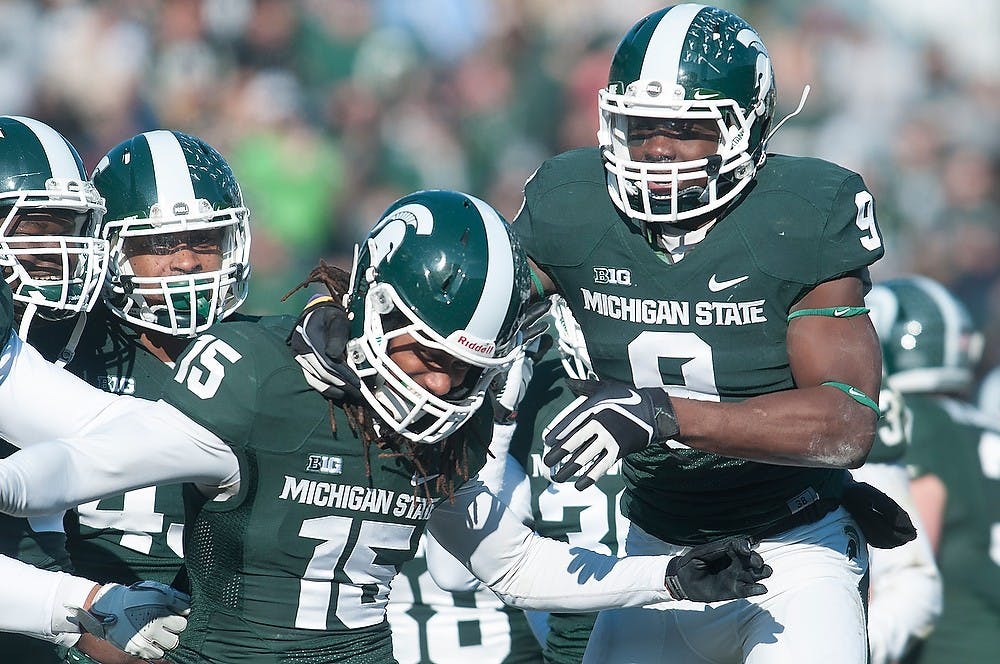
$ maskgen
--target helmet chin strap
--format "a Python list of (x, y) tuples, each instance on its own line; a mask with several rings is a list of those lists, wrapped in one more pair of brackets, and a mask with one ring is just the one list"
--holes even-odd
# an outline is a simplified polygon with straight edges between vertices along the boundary
[(33, 319), (37, 312), (38, 308), (34, 302), (27, 302), (25, 305), (25, 309), (22, 315), (18, 331), (18, 335), (23, 341), (27, 342), (27, 338), (30, 326)]
[(811, 89), (810, 85), (806, 84), (803, 89), (798, 105), (793, 111), (782, 118), (767, 135), (762, 144), (766, 145), (769, 141), (783, 125), (787, 121), (800, 113), (803, 109), (810, 91)]

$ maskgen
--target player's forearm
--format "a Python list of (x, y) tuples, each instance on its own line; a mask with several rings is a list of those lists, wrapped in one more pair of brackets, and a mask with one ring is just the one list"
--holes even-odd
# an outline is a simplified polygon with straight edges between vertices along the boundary
[(90, 385), (64, 370), (48, 362), (33, 348), (12, 334), (0, 355), (0, 437), (17, 446), (24, 446), (77, 434), (103, 415), (108, 407), (120, 400), (128, 398), (107, 393)]
[(614, 607), (635, 606), (671, 600), (664, 582), (668, 557), (633, 557), (621, 559), (570, 546), (566, 543), (539, 537), (507, 510), (505, 506), (484, 488), (466, 483), (453, 503), (445, 502), (434, 510), (428, 528), (437, 541), (507, 603), (520, 608), (544, 610), (591, 611)]
[(46, 571), (4, 556), (0, 556), (0, 576), (4, 581), (0, 586), (0, 631), (14, 632), (70, 646), (79, 638), (79, 629), (70, 619), (70, 607), (83, 607), (88, 595), (96, 588), (94, 582), (59, 572)]
[(559, 541), (532, 535), (516, 564), (488, 585), (507, 604), (523, 609), (570, 612), (585, 612), (639, 606), (673, 600), (663, 585), (668, 556), (637, 556), (618, 558), (575, 547)]
[(833, 387), (821, 386), (803, 389), (797, 389), (755, 397), (736, 403), (710, 402), (676, 398), (672, 400), (680, 430), (679, 442), (693, 448), (725, 456), (783, 465), (853, 468), (863, 463), (874, 441), (876, 417), (874, 412)]
[(125, 410), (117, 417), (105, 420), (99, 428), (87, 431), (81, 437), (38, 444), (20, 451), (0, 462), (0, 511), (17, 516), (32, 516), (67, 509), (85, 502), (147, 486), (186, 482), (219, 487), (231, 484), (238, 476), (238, 463), (232, 451), (222, 442), (166, 404), (158, 402), (144, 402), (147, 406), (135, 411)]

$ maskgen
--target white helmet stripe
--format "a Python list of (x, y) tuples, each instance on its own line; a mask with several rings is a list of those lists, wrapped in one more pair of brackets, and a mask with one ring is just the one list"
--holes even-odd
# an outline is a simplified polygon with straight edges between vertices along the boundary
[(962, 338), (962, 322), (965, 317), (956, 300), (942, 285), (929, 279), (919, 278), (914, 281), (935, 303), (942, 315), (944, 328), (943, 343), (943, 366), (957, 366), (961, 365), (962, 349), (960, 345)]
[(639, 80), (652, 79), (672, 83), (677, 80), (679, 62), (690, 24), (704, 6), (699, 4), (681, 4), (673, 7), (661, 18), (648, 44)]
[(155, 178), (157, 197), (160, 201), (172, 202), (177, 201), (189, 201), (195, 199), (195, 193), (190, 177), (187, 163), (177, 137), (171, 132), (164, 129), (143, 133), (149, 146)]
[(47, 159), (52, 169), (53, 176), (57, 178), (74, 179), (81, 179), (80, 168), (64, 138), (49, 126), (30, 118), (18, 116), (10, 116), (29, 128), (34, 134), (45, 151)]
[(487, 240), (488, 262), (486, 278), (482, 296), (475, 311), (471, 317), (467, 332), (481, 339), (496, 339), (500, 332), (508, 311), (511, 293), (514, 287), (514, 264), (512, 251), (505, 220), (488, 204), (473, 196), (467, 196), (476, 206), (483, 221)]

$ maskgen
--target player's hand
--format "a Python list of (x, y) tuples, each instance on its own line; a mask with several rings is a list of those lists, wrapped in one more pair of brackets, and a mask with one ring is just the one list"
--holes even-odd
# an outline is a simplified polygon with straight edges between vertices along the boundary
[(151, 581), (144, 581), (128, 586), (108, 584), (101, 587), (91, 606), (73, 609), (76, 621), (84, 631), (107, 641), (124, 652), (146, 659), (161, 658), (167, 651), (176, 647), (179, 641), (179, 635), (187, 625), (186, 617), (190, 612), (190, 596), (162, 583)]
[(629, 454), (643, 449), (653, 442), (665, 441), (677, 435), (679, 431), (671, 401), (664, 390), (656, 388), (634, 388), (618, 382), (568, 379), (567, 383), (572, 391), (580, 396), (556, 416), (543, 432), (543, 441), (548, 450), (542, 459), (549, 468), (563, 463), (552, 475), (553, 480), (559, 482), (565, 481), (583, 471), (575, 483), (576, 489), (583, 490), (590, 486), (618, 460)]
[(358, 375), (344, 362), (344, 354), (350, 331), (350, 323), (346, 310), (331, 297), (315, 295), (308, 301), (286, 341), (295, 354), (295, 360), (300, 364), (307, 383), (327, 398), (338, 402), (359, 403), (363, 400)]
[(731, 600), (764, 594), (768, 589), (758, 581), (771, 576), (772, 568), (763, 562), (762, 557), (753, 550), (749, 540), (745, 537), (736, 537), (696, 546), (683, 555), (672, 558), (668, 563), (665, 580), (666, 586), (672, 597), (678, 600), (685, 599), (700, 602)]

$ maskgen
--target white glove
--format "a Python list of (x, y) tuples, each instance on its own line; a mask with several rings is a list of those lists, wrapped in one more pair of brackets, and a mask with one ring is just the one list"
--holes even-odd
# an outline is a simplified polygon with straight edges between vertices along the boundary
[(187, 625), (186, 617), (190, 612), (190, 596), (164, 584), (153, 581), (142, 581), (129, 586), (111, 583), (101, 587), (89, 609), (69, 607), (78, 625), (84, 630), (108, 642), (127, 653), (145, 659), (158, 659), (178, 645), (179, 635)]

